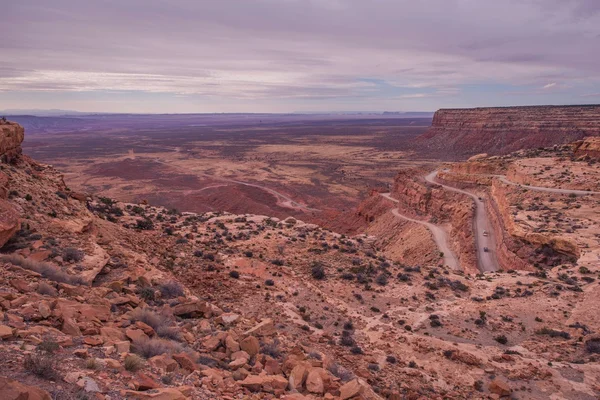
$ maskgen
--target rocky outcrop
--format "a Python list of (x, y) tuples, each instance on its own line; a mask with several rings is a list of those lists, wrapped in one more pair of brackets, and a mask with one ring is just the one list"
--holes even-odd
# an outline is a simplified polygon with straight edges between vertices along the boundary
[(589, 137), (575, 144), (574, 152), (576, 156), (586, 156), (595, 159), (600, 159), (600, 137)]
[(13, 380), (2, 377), (0, 377), (0, 398), (7, 400), (50, 400), (51, 398), (48, 392), (35, 387), (29, 386)]
[(436, 112), (430, 129), (417, 139), (417, 143), (431, 150), (443, 152), (448, 158), (460, 158), (486, 152), (491, 155), (507, 153), (522, 149), (544, 147), (571, 142), (589, 136), (600, 136), (600, 105), (590, 105), (588, 106), (539, 106), (465, 109), (442, 109)]
[(12, 162), (22, 153), (21, 144), (24, 139), (24, 128), (18, 124), (0, 119), (0, 159), (4, 162)]

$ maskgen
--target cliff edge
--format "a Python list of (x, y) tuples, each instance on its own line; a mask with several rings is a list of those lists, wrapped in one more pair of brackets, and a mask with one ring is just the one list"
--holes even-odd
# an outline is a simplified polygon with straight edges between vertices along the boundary
[(462, 158), (485, 152), (491, 155), (506, 154), (523, 149), (545, 147), (577, 141), (589, 136), (600, 136), (600, 105), (583, 105), (581, 106), (535, 106), (459, 109), (441, 109), (435, 113), (431, 128), (417, 139), (417, 144), (430, 150), (443, 152), (448, 158)]

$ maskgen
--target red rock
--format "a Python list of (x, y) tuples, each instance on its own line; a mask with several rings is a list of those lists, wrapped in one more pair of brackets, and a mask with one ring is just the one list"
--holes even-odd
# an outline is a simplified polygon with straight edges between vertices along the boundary
[(497, 394), (502, 397), (510, 395), (512, 391), (508, 383), (504, 379), (500, 378), (496, 378), (489, 384), (489, 388), (490, 392)]
[(173, 354), (172, 356), (173, 358), (181, 367), (182, 368), (192, 372), (197, 369), (197, 365), (196, 364), (187, 353), (180, 353), (178, 354)]
[(172, 372), (176, 370), (178, 366), (178, 362), (171, 358), (170, 356), (164, 354), (160, 355), (150, 358), (148, 361), (152, 366), (156, 368), (161, 369), (166, 372)]
[(133, 383), (135, 390), (142, 391), (159, 388), (160, 386), (159, 384), (147, 375), (143, 373), (139, 372), (136, 377), (136, 378), (133, 382)]
[(294, 367), (289, 375), (289, 390), (296, 390), (301, 391), (304, 384), (308, 375), (308, 366), (304, 363), (300, 363)]
[(125, 334), (121, 329), (112, 327), (104, 327), (100, 328), (100, 334), (104, 339), (106, 341), (125, 341), (127, 338)]
[(353, 379), (340, 387), (340, 398), (343, 400), (349, 399), (356, 396), (360, 395), (363, 391), (363, 387), (357, 379)]
[(83, 339), (83, 341), (84, 343), (91, 346), (99, 346), (103, 344), (104, 342), (102, 338), (98, 336), (88, 336)]
[(260, 349), (260, 345), (259, 342), (257, 338), (253, 336), (249, 336), (245, 338), (238, 344), (240, 344), (240, 348), (251, 356), (257, 355)]
[(24, 385), (19, 382), (2, 377), (0, 377), (0, 399), (5, 400), (52, 400), (52, 399), (49, 393), (41, 389), (35, 387)]
[(13, 335), (13, 333), (12, 328), (8, 327), (9, 326), (1, 325), (0, 323), (0, 337), (3, 341), (4, 340), (11, 338)]
[(81, 336), (81, 332), (78, 325), (72, 320), (68, 318), (67, 318), (63, 320), (62, 331), (62, 332), (71, 336)]
[(172, 388), (161, 388), (143, 392), (127, 390), (122, 392), (124, 398), (130, 399), (141, 400), (187, 400), (186, 396), (176, 389)]
[(323, 394), (325, 388), (322, 376), (322, 368), (314, 368), (310, 369), (306, 378), (306, 383), (305, 381), (306, 388), (310, 393)]
[(140, 329), (126, 329), (125, 334), (131, 341), (145, 340), (149, 339), (148, 335), (147, 335)]
[(275, 333), (275, 328), (272, 319), (268, 318), (262, 321), (258, 324), (252, 328), (246, 331), (243, 336), (247, 337), (248, 336), (267, 336), (271, 335)]
[(17, 290), (22, 293), (28, 293), (32, 291), (32, 289), (27, 282), (21, 279), (12, 279), (10, 282), (11, 286), (12, 286)]
[(264, 367), (265, 372), (269, 375), (277, 375), (282, 373), (280, 366), (277, 360), (273, 359), (270, 359), (265, 362)]

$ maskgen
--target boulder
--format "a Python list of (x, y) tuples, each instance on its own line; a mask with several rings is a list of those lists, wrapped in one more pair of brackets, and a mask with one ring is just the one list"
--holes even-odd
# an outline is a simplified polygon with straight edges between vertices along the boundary
[(142, 400), (187, 400), (187, 397), (180, 391), (174, 388), (161, 388), (142, 392), (129, 390), (122, 391), (123, 398), (129, 399)]
[(209, 303), (202, 301), (193, 301), (176, 305), (171, 309), (172, 313), (176, 316), (182, 317), (193, 318), (207, 317), (208, 318), (212, 315), (211, 310)]
[(259, 342), (257, 338), (253, 336), (249, 336), (240, 341), (240, 348), (251, 356), (257, 355), (260, 349), (260, 346)]
[(21, 383), (4, 377), (0, 377), (0, 399), (5, 400), (52, 400), (52, 399), (49, 393), (41, 389), (34, 387), (25, 385)]
[(310, 393), (319, 394), (323, 394), (325, 387), (324, 382), (322, 376), (322, 368), (314, 368), (310, 369), (306, 378), (306, 388)]
[(0, 339), (5, 340), (12, 337), (13, 335), (13, 333), (12, 328), (9, 327), (5, 325), (1, 325), (0, 323)]
[(62, 332), (68, 335), (73, 336), (80, 336), (82, 335), (81, 331), (79, 327), (73, 320), (69, 318), (65, 318), (63, 321), (62, 328)]
[(353, 379), (345, 384), (340, 388), (340, 398), (343, 400), (350, 399), (361, 394), (363, 391), (363, 387), (357, 379)]
[(163, 354), (163, 355), (154, 356), (147, 361), (155, 368), (161, 369), (165, 372), (172, 372), (176, 370), (178, 366), (178, 362), (173, 359), (168, 355)]
[(183, 352), (178, 354), (173, 354), (172, 357), (180, 366), (182, 368), (191, 372), (195, 371), (197, 369), (197, 365), (196, 364), (188, 354)]
[(489, 388), (490, 392), (494, 393), (502, 397), (510, 395), (512, 391), (507, 381), (503, 379), (498, 377), (499, 378), (495, 378), (489, 385)]
[(309, 368), (305, 363), (300, 363), (294, 367), (289, 375), (289, 390), (296, 390), (301, 391), (304, 384), (308, 375)]
[(243, 336), (247, 337), (248, 336), (267, 336), (271, 335), (275, 333), (275, 329), (274, 324), (272, 319), (268, 318), (263, 320), (258, 324), (252, 328), (246, 331)]

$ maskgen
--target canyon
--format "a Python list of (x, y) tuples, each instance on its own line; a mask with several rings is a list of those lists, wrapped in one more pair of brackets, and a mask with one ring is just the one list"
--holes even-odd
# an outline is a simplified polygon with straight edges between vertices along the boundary
[[(0, 121), (0, 266), (0, 347), (4, 360), (0, 367), (0, 397), (10, 399), (233, 399), (336, 400), (508, 398), (523, 399), (594, 399), (600, 397), (600, 323), (596, 317), (600, 263), (600, 168), (596, 137), (580, 138), (566, 145), (556, 136), (547, 148), (527, 149), (529, 141), (515, 152), (499, 155), (480, 154), (455, 162), (444, 162), (431, 153), (417, 156), (409, 143), (425, 130), (387, 121), (372, 122), (365, 136), (354, 122), (344, 125), (344, 134), (315, 136), (316, 146), (299, 134), (271, 139), (239, 127), (196, 144), (194, 134), (179, 132), (179, 138), (192, 147), (175, 146), (161, 130), (130, 138), (122, 132), (75, 143), (84, 133), (63, 134), (54, 144), (45, 131), (30, 142), (21, 125)], [(193, 196), (196, 211), (173, 209), (171, 201), (180, 195)], [(232, 131), (255, 143), (218, 142)], [(171, 198), (150, 195), (160, 184), (176, 190)], [(76, 160), (60, 159), (57, 143), (66, 144)], [(23, 148), (54, 162), (46, 165), (23, 153)], [(410, 139), (384, 151), (386, 140)], [(101, 153), (85, 165), (91, 149)], [(268, 134), (285, 129), (278, 125), (267, 128)], [(361, 168), (386, 168), (358, 173)], [(111, 136), (116, 143), (101, 144)]]

